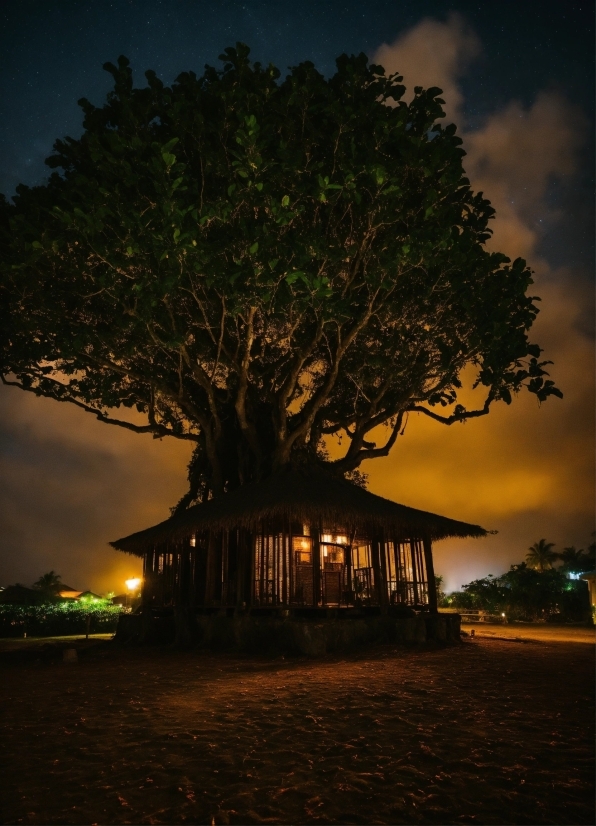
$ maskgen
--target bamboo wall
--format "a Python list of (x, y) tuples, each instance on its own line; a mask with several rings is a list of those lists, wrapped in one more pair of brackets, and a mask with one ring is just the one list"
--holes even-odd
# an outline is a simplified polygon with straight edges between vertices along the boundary
[(198, 610), (218, 607), (367, 606), (404, 606), (437, 608), (430, 541), (419, 538), (408, 540), (360, 537), (337, 529), (315, 529), (294, 525), (262, 525), (260, 532), (251, 533), (242, 529), (209, 533), (172, 545), (158, 547), (145, 554), (143, 602), (156, 608), (187, 604)]

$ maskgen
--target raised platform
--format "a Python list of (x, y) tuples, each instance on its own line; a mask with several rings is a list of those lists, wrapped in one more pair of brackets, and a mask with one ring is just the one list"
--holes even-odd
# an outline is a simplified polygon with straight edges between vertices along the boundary
[(410, 612), (412, 616), (361, 611), (340, 611), (311, 609), (301, 616), (299, 611), (290, 612), (270, 611), (269, 616), (257, 613), (229, 616), (224, 612), (197, 615), (190, 620), (191, 634), (177, 634), (174, 615), (153, 613), (151, 617), (135, 614), (121, 615), (116, 640), (124, 644), (184, 642), (198, 647), (213, 650), (253, 654), (322, 656), (326, 654), (346, 652), (377, 643), (388, 643), (400, 645), (420, 645), (431, 641), (445, 644), (459, 642), (461, 618), (456, 614), (434, 614)]

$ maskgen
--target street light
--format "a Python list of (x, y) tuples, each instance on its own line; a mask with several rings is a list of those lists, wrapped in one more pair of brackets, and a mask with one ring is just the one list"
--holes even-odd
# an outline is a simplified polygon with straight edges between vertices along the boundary
[(127, 595), (127, 603), (128, 605), (129, 597), (133, 597), (135, 592), (137, 591), (141, 584), (141, 579), (137, 577), (133, 577), (125, 581), (125, 584), (129, 592)]

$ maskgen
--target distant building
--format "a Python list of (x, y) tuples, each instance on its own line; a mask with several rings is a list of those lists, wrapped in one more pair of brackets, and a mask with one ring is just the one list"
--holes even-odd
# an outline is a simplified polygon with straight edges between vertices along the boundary
[(592, 615), (595, 625), (596, 623), (596, 571), (592, 571), (580, 575), (580, 578), (586, 581), (589, 589), (589, 594), (592, 611)]
[(88, 590), (84, 591), (74, 589), (69, 586), (63, 586), (61, 590), (49, 596), (48, 592), (37, 588), (29, 588), (18, 583), (0, 589), (0, 604), (39, 605), (56, 599), (78, 601), (81, 599), (102, 599), (102, 597)]
[(18, 583), (16, 584), (7, 586), (0, 591), (0, 604), (35, 605), (41, 604), (46, 601), (47, 597), (44, 593), (36, 589), (29, 588)]
[(98, 599), (102, 599), (104, 598), (88, 590), (86, 591), (80, 591), (73, 589), (65, 588), (58, 592), (58, 596), (62, 599), (80, 600), (85, 598)]

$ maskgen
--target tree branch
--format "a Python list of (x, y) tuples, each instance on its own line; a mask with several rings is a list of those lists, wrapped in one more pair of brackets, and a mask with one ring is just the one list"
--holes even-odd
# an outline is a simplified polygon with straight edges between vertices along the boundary
[(489, 413), (490, 407), (495, 397), (495, 390), (491, 389), (482, 408), (470, 411), (466, 411), (459, 404), (456, 408), (454, 413), (450, 416), (442, 416), (426, 408), (414, 404), (406, 409), (410, 412), (419, 412), (424, 414), (435, 420), (447, 425), (486, 415)]
[(248, 369), (254, 336), (254, 319), (256, 312), (256, 307), (250, 307), (247, 320), (245, 321), (246, 333), (243, 351), (239, 367), (238, 380), (238, 386), (235, 403), (235, 407), (240, 427), (256, 457), (260, 461), (262, 454), (257, 435), (253, 424), (249, 422), (246, 412), (246, 402), (248, 387)]
[[(132, 423), (109, 417), (104, 412), (71, 397), (65, 397), (58, 394), (41, 392), (35, 387), (28, 388), (16, 381), (7, 380), (4, 375), (0, 375), (1, 382), (7, 386), (13, 386), (26, 392), (31, 392), (38, 396), (44, 396), (60, 402), (68, 402), (96, 416), (96, 418), (104, 423), (115, 425), (132, 431), (136, 433), (153, 433), (155, 438), (170, 436), (183, 440), (199, 441), (199, 435), (190, 433), (178, 433), (158, 423), (154, 419), (149, 425), (136, 425)], [(54, 382), (61, 387), (65, 387), (58, 382)]]
[(387, 456), (395, 443), (400, 431), (405, 413), (403, 409), (397, 415), (396, 421), (393, 427), (389, 438), (383, 447), (379, 448), (369, 448), (361, 449), (354, 455), (350, 456), (349, 453), (343, 458), (333, 463), (334, 467), (343, 472), (353, 470), (358, 467), (363, 460)]

